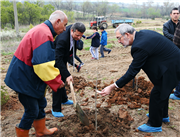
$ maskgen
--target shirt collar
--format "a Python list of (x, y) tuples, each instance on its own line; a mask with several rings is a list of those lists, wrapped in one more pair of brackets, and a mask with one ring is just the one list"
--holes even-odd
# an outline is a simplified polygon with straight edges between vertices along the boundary
[(74, 46), (74, 41), (70, 31), (70, 52), (73, 46)]
[(135, 40), (136, 32), (135, 30), (134, 34), (133, 41)]
[(49, 27), (54, 38), (57, 34), (55, 33), (57, 32), (55, 32), (53, 27), (50, 21), (48, 20), (47, 19), (44, 23)]

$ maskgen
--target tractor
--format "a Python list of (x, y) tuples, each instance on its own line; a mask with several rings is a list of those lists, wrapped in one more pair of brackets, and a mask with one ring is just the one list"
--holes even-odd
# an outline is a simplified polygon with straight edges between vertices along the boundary
[(100, 27), (99, 28), (103, 26), (105, 29), (108, 27), (107, 21), (106, 17), (102, 16), (98, 16), (94, 18), (93, 21), (90, 22), (90, 29), (94, 26)]

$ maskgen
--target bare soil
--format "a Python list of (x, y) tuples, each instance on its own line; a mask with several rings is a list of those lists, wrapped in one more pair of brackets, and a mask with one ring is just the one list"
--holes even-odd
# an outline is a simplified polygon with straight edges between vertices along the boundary
[[(52, 137), (122, 137), (145, 137), (149, 136), (158, 137), (180, 137), (180, 101), (169, 100), (169, 111), (170, 123), (163, 123), (162, 128), (163, 131), (159, 133), (145, 133), (137, 130), (137, 127), (147, 122), (148, 118), (146, 115), (148, 113), (149, 97), (153, 85), (143, 71), (139, 72), (134, 81), (131, 81), (122, 88), (114, 90), (109, 96), (103, 97), (95, 93), (96, 89), (101, 90), (105, 87), (114, 82), (126, 72), (132, 60), (130, 53), (130, 47), (125, 49), (121, 47), (114, 46), (110, 54), (105, 53), (105, 58), (101, 58), (98, 60), (91, 60), (91, 55), (89, 51), (81, 50), (83, 51), (78, 51), (78, 55), (85, 64), (81, 69), (79, 73), (71, 66), (70, 71), (74, 79), (74, 87), (76, 94), (76, 98), (81, 107), (88, 116), (90, 126), (84, 126), (80, 121), (73, 106), (71, 105), (63, 105), (62, 113), (66, 116), (62, 118), (56, 118), (51, 115), (52, 97), (51, 89), (46, 94), (47, 101), (48, 103), (46, 109), (46, 126), (49, 128), (54, 127), (58, 127), (58, 131), (53, 134)], [(24, 111), (23, 107), (18, 100), (17, 94), (6, 86), (6, 88), (10, 96), (10, 100), (6, 104), (1, 107), (1, 137), (15, 137), (15, 125), (19, 123)], [(3, 81), (4, 79), (10, 62), (12, 55), (2, 56), (1, 64), (2, 62), (1, 77), (1, 85), (5, 85)], [(97, 129), (96, 131), (95, 118), (95, 106), (96, 94), (97, 96)], [(72, 99), (69, 86), (66, 86), (66, 88), (69, 99)], [(32, 133), (35, 131), (32, 125), (29, 134), (30, 137), (36, 137)]]

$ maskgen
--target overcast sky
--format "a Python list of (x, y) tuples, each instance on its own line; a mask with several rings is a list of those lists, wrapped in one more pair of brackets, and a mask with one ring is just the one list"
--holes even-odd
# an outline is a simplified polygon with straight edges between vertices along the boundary
[[(160, 3), (158, 4), (162, 3), (161, 4), (164, 2), (169, 2), (173, 3), (171, 2), (175, 3), (180, 4), (180, 0), (106, 0), (109, 2), (113, 2), (120, 3), (118, 2), (126, 3), (130, 3), (135, 2), (133, 3), (138, 2), (136, 3), (140, 4), (144, 2), (153, 1), (155, 3)], [(92, 1), (104, 1), (102, 0), (89, 0)]]

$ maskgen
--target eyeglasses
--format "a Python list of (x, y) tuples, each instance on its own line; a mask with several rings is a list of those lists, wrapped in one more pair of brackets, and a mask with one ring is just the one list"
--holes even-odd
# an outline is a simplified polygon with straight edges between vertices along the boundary
[(121, 38), (125, 35), (123, 35), (118, 38), (116, 39), (119, 41), (121, 41)]

